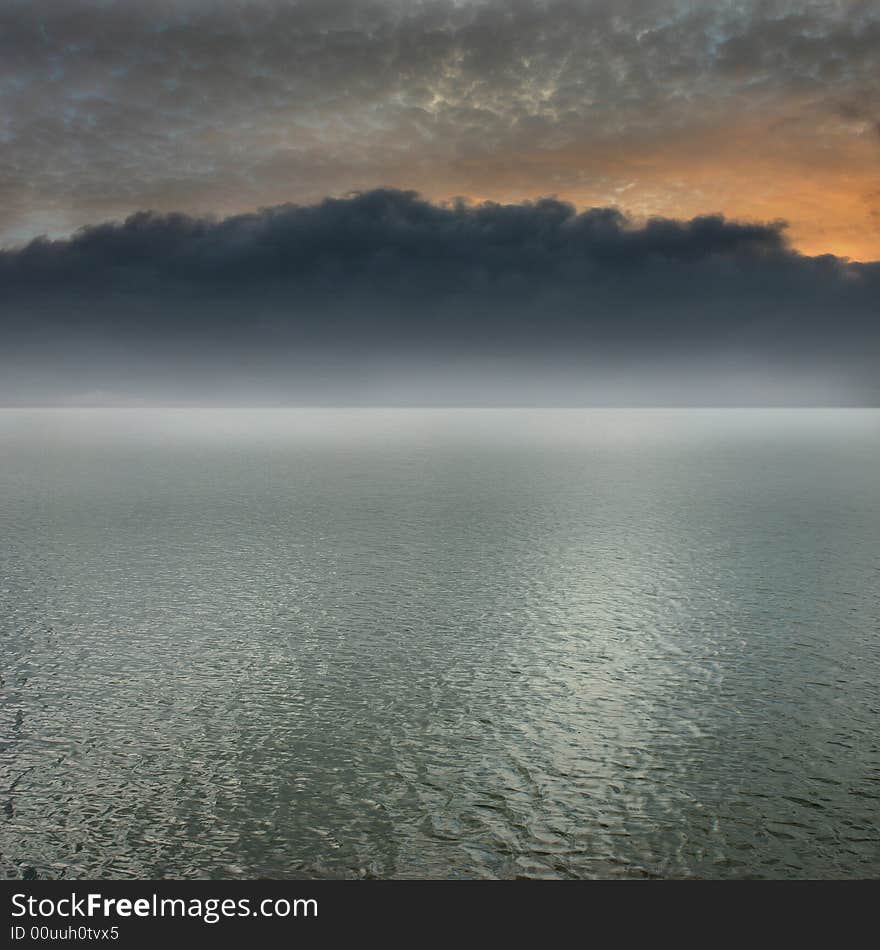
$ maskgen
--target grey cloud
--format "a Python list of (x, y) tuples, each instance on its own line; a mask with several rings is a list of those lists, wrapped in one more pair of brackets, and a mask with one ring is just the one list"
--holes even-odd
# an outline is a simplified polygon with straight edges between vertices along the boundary
[(845, 377), (851, 399), (877, 403), (878, 390), (880, 264), (856, 265), (832, 257), (806, 258), (788, 248), (782, 224), (746, 224), (712, 216), (685, 221), (655, 219), (637, 226), (612, 208), (578, 213), (568, 204), (549, 199), (522, 205), (437, 206), (411, 193), (386, 190), (221, 219), (147, 213), (82, 230), (69, 240), (37, 240), (22, 249), (0, 252), (0, 313), (7, 400), (26, 397), (10, 388), (24, 366), (33, 385), (65, 385), (72, 391), (119, 391), (120, 379), (136, 387), (131, 396), (190, 383), (203, 395), (227, 385), (255, 385), (274, 399), (295, 399), (298, 386), (318, 371), (331, 391), (343, 392), (358, 373), (418, 372), (466, 361), (501, 361), (516, 373), (559, 374), (578, 381), (598, 372), (704, 373), (716, 362), (741, 371), (764, 364), (818, 378)]
[[(651, 136), (745, 114), (770, 97), (801, 95), (813, 111), (839, 112), (841, 102), (870, 103), (880, 65), (880, 15), (870, 4), (782, 3), (691, 4), (652, 0), (641, 2), (505, 2), (323, 0), (295, 3), (120, 2), (20, 0), (0, 9), (1, 189), (28, 199), (4, 203), (6, 236), (27, 228), (26, 214), (56, 215), (61, 227), (144, 207), (241, 210), (285, 195), (297, 201), (426, 175), (468, 186), (467, 164), (497, 160), (538, 143), (545, 149), (605, 141), (625, 151)], [(558, 169), (562, 187), (575, 173)]]

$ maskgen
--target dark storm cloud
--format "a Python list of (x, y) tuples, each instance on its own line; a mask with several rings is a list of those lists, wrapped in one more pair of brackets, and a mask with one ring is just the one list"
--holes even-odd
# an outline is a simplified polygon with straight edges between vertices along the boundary
[(221, 220), (140, 212), (123, 221), (84, 228), (68, 240), (36, 239), (23, 249), (0, 252), (0, 280), (6, 293), (72, 291), (87, 288), (134, 293), (164, 291), (187, 284), (209, 293), (281, 283), (295, 293), (307, 289), (335, 295), (344, 287), (360, 293), (381, 289), (396, 294), (409, 288), (423, 294), (426, 280), (440, 295), (492, 291), (521, 276), (529, 293), (539, 293), (556, 284), (589, 282), (600, 271), (612, 273), (661, 264), (668, 267), (732, 257), (751, 264), (769, 257), (779, 263), (794, 258), (785, 247), (781, 225), (742, 224), (711, 215), (684, 222), (656, 218), (636, 228), (616, 209), (601, 208), (578, 214), (571, 205), (551, 198), (521, 205), (467, 204), (435, 205), (412, 193), (385, 189), (305, 206), (286, 205)]
[(518, 205), (437, 206), (411, 193), (383, 190), (303, 206), (288, 205), (219, 220), (147, 213), (80, 231), (69, 240), (36, 240), (24, 248), (0, 253), (0, 295), (7, 370), (26, 364), (34, 377), (45, 378), (52, 365), (75, 377), (78, 390), (107, 389), (107, 369), (126, 378), (140, 374), (142, 391), (167, 370), (184, 379), (195, 364), (240, 380), (256, 380), (280, 394), (310, 366), (340, 380), (359, 367), (391, 364), (414, 371), (463, 359), (501, 359), (508, 365), (587, 378), (600, 366), (707, 367), (714, 359), (745, 366), (761, 360), (846, 373), (862, 401), (878, 398), (880, 266), (801, 256), (787, 247), (783, 226), (740, 223), (713, 216), (684, 221), (654, 219), (637, 226), (611, 208), (580, 213), (556, 199)]
[[(851, 204), (826, 199), (827, 217), (840, 207), (848, 234), (871, 220), (862, 199), (873, 187), (880, 18), (875, 4), (854, 2), (744, 2), (721, 4), (659, 0), (473, 0), (308, 0), (304, 2), (98, 2), (94, 0), (9, 0), (0, 7), (0, 206), (6, 243), (147, 207), (228, 213), (287, 200), (301, 201), (387, 184), (412, 187), (438, 198), (459, 194), (511, 198), (559, 192), (585, 204), (624, 201), (639, 212), (674, 215), (751, 200), (756, 207), (732, 208), (735, 213), (796, 218), (805, 195), (791, 191), (789, 179), (815, 166), (822, 181), (840, 181), (844, 163)], [(749, 165), (753, 194), (723, 184), (743, 164)], [(825, 222), (826, 231), (846, 245), (846, 235)], [(810, 234), (821, 224), (808, 207)], [(696, 181), (702, 166), (720, 172)]]

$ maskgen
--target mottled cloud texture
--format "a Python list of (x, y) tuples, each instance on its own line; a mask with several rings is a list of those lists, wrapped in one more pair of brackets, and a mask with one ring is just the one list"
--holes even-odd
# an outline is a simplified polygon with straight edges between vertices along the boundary
[(878, 404), (880, 264), (851, 264), (834, 257), (804, 257), (788, 247), (782, 225), (745, 225), (716, 216), (634, 223), (612, 208), (577, 213), (571, 205), (549, 199), (527, 204), (436, 205), (408, 192), (384, 190), (307, 205), (287, 205), (224, 219), (138, 213), (121, 223), (86, 228), (67, 240), (38, 240), (21, 249), (0, 252), (0, 401), (14, 402), (103, 401), (301, 402), (812, 403)]
[(229, 214), (290, 201), (303, 202), (383, 186), (415, 189), (438, 201), (458, 195), (509, 202), (554, 194), (581, 207), (617, 205), (633, 215), (684, 218), (715, 212), (743, 220), (789, 220), (793, 245), (809, 254), (828, 252), (861, 260), (880, 259), (880, 9), (875, 2), (756, 0), (716, 3), (675, 0), (472, 0), (384, 0), (309, 0), (305, 2), (5, 0), (0, 9), (0, 242), (6, 246), (144, 209)]

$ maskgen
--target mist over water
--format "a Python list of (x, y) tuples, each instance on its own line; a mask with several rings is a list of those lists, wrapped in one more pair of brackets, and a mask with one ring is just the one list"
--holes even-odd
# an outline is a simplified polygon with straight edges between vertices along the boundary
[(0, 410), (0, 674), (0, 866), (9, 877), (506, 877), (673, 876), (872, 877), (880, 873), (880, 750), (877, 688), (880, 667), (880, 410), (146, 410)]

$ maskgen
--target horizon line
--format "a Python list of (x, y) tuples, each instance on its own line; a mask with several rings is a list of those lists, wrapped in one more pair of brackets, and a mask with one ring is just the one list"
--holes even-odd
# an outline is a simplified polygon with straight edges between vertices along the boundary
[(288, 405), (266, 404), (247, 405), (235, 404), (146, 404), (130, 405), (44, 404), (0, 405), (0, 411), (59, 411), (63, 410), (126, 411), (160, 410), (171, 411), (295, 411), (410, 410), (463, 411), (512, 410), (516, 409), (558, 411), (606, 410), (610, 411), (631, 410), (683, 411), (700, 410), (866, 410), (873, 411), (880, 410), (880, 405), (846, 404), (670, 404), (530, 404), (522, 403), (498, 404), (378, 404), (292, 404)]

